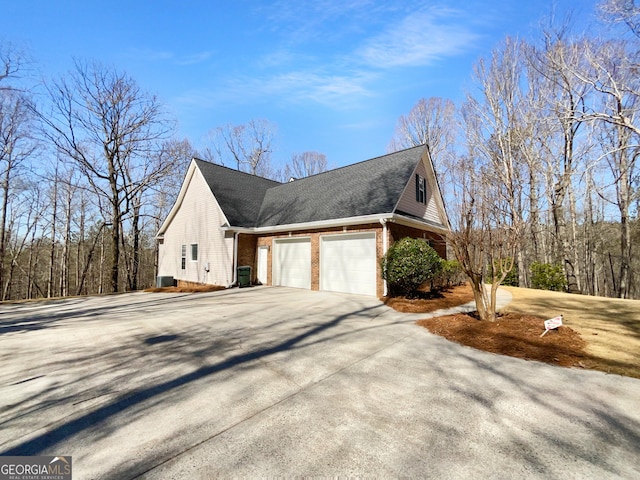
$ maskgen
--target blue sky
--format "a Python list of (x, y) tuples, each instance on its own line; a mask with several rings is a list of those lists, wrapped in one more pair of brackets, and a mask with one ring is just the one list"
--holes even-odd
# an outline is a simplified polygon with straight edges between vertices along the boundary
[(207, 132), (220, 125), (245, 123), (252, 119), (266, 119), (278, 126), (273, 157), (276, 164), (287, 162), (293, 153), (315, 150), (326, 154), (331, 166), (341, 166), (384, 154), (399, 116), (408, 112), (420, 97), (439, 96), (459, 102), (469, 88), (473, 62), (486, 55), (507, 35), (529, 38), (542, 18), (555, 10), (559, 16), (571, 7), (580, 28), (587, 29), (594, 21), (594, 0), (508, 0), (408, 1), (404, 0), (232, 1), (66, 1), (0, 0), (2, 23), (0, 39), (26, 47), (34, 60), (32, 71), (43, 78), (62, 74), (70, 69), (74, 58), (98, 60), (128, 72), (144, 90), (157, 94), (178, 122), (178, 136), (189, 138), (196, 148), (203, 148)]

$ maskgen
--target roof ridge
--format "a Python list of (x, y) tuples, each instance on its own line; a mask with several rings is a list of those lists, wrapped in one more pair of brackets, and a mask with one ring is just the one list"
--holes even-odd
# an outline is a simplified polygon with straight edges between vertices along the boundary
[(334, 172), (345, 169), (357, 166), (367, 162), (371, 162), (377, 160), (393, 155), (394, 155), (410, 150), (420, 148), (425, 148), (427, 144), (423, 144), (411, 147), (410, 147), (368, 159), (363, 160), (350, 164), (328, 170), (296, 179), (292, 181), (280, 183), (270, 188), (275, 188), (292, 184), (298, 182), (302, 182), (307, 180), (316, 178), (316, 177)]
[(219, 164), (209, 161), (201, 159), (197, 157), (193, 157), (192, 159), (197, 162), (201, 162), (207, 165), (216, 167), (220, 167), (235, 173), (239, 173), (250, 177), (259, 179), (271, 182), (277, 184), (276, 186), (283, 185), (283, 183), (276, 180), (270, 179), (265, 177), (229, 167), (225, 165)]
[(307, 177), (268, 188), (260, 206), (257, 218), (257, 225), (264, 226), (292, 223), (304, 223), (309, 218), (322, 219), (355, 216), (377, 213), (392, 213), (423, 153), (425, 146), (421, 145), (390, 153)]

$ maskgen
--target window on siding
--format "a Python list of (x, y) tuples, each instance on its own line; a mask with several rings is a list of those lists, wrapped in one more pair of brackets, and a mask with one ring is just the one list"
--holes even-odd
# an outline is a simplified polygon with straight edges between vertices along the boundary
[(191, 249), (191, 261), (197, 261), (198, 259), (198, 244), (192, 244), (190, 245)]
[(415, 178), (416, 182), (416, 202), (426, 205), (426, 179), (417, 174), (416, 174)]
[(186, 267), (186, 245), (181, 245), (181, 268), (183, 271)]

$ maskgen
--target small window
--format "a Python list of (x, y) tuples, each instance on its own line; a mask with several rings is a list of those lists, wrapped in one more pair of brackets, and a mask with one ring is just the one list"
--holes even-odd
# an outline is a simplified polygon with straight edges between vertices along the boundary
[(191, 261), (197, 261), (198, 259), (198, 244), (192, 244), (190, 245), (191, 249)]
[(416, 173), (415, 179), (416, 177), (416, 202), (426, 205), (426, 179), (417, 174)]
[(181, 268), (182, 270), (186, 269), (186, 245), (181, 245)]

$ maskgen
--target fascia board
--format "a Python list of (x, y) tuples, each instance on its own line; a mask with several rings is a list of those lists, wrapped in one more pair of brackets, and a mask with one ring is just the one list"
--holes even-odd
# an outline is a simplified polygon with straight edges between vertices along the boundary
[(321, 221), (265, 227), (223, 227), (223, 230), (227, 231), (252, 234), (269, 233), (274, 233), (305, 230), (316, 230), (326, 228), (338, 227), (371, 223), (377, 223), (383, 220), (432, 231), (445, 234), (449, 231), (445, 225), (437, 225), (423, 220), (415, 219), (394, 213), (386, 213), (380, 214), (344, 218)]
[(271, 233), (328, 228), (369, 223), (377, 223), (382, 219), (391, 219), (394, 214), (388, 213), (386, 214), (378, 214), (327, 220), (292, 224), (263, 227), (255, 227), (251, 228), (230, 226), (225, 228), (226, 230), (243, 233)]

